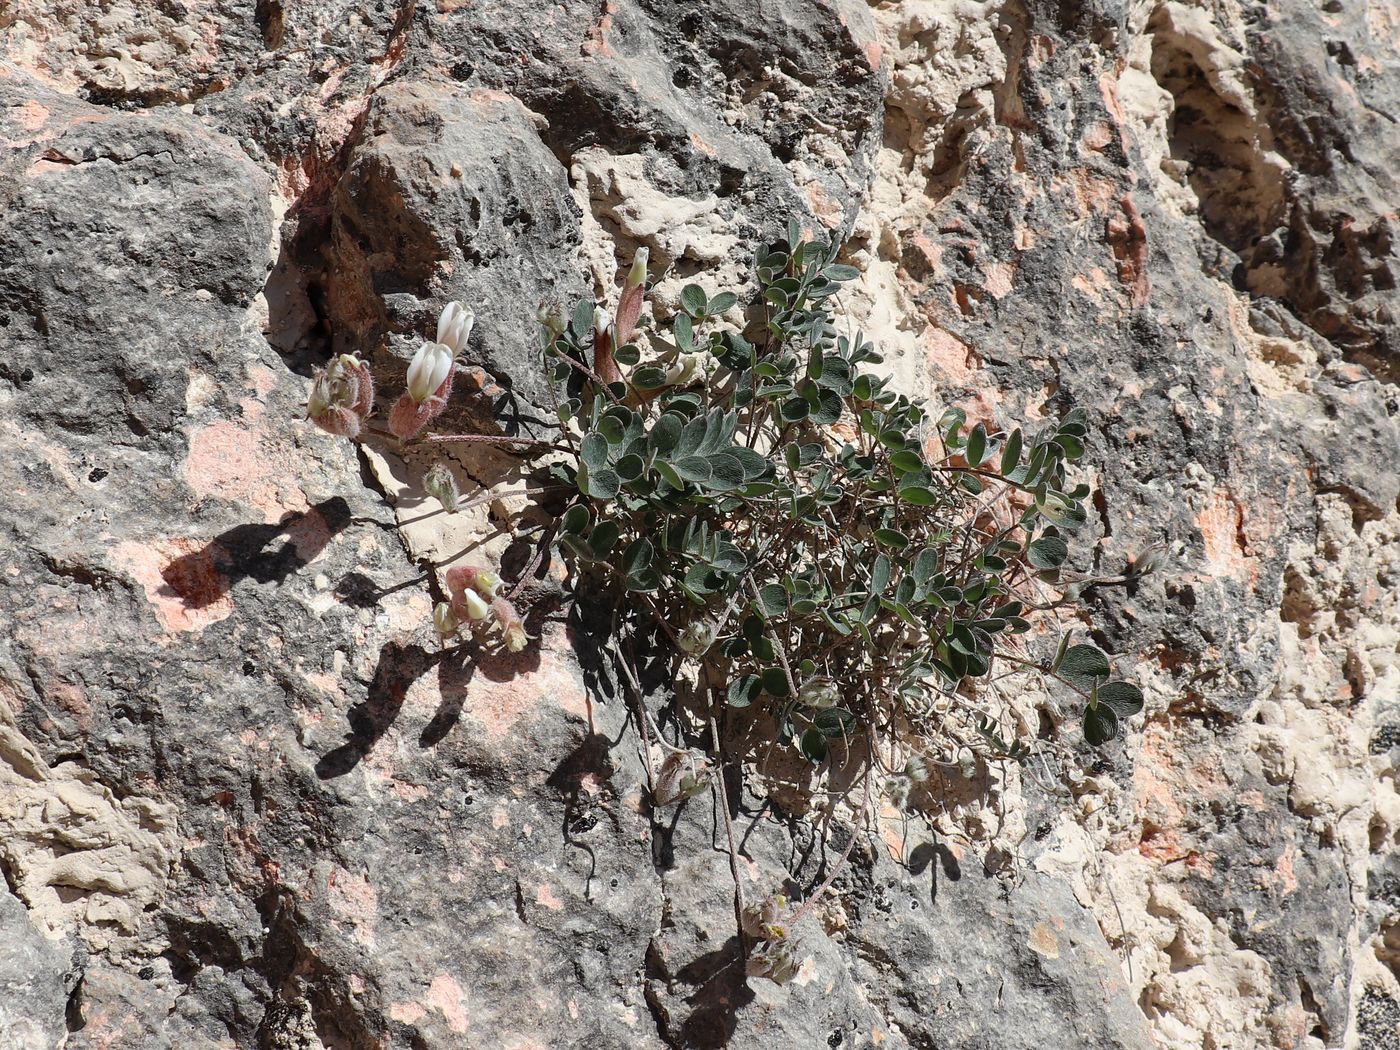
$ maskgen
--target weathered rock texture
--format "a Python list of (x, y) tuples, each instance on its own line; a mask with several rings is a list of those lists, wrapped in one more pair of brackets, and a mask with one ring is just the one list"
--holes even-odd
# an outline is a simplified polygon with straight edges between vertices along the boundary
[[(1224, 1049), (1400, 1046), (1400, 439), (1397, 435), (1400, 10), (1382, 0), (601, 0), (277, 0), (164, 3), (20, 0), (1, 10), (0, 455), (0, 872), (0, 1046), (92, 1048), (981, 1047)], [(790, 988), (745, 981), (735, 964), (727, 869), (708, 798), (654, 825), (621, 703), (586, 674), (601, 633), (540, 587), (529, 620), (542, 642), (517, 658), (441, 656), (431, 635), (428, 557), (521, 558), (512, 499), (449, 529), (421, 527), (415, 464), (356, 450), (298, 420), (311, 368), (335, 349), (365, 353), (389, 387), (446, 298), (475, 304), (474, 377), (452, 410), (463, 426), (533, 428), (548, 408), (530, 325), (537, 303), (612, 286), (617, 258), (649, 247), (663, 313), (692, 274), (712, 289), (744, 280), (750, 250), (788, 219), (849, 234), (848, 259), (864, 272), (846, 302), (907, 389), (1006, 423), (1083, 405), (1095, 420), (1092, 469), (1105, 496), (1080, 564), (1113, 573), (1145, 546), (1167, 551), (1162, 572), (1094, 597), (1099, 641), (1137, 661), (1149, 708), (1104, 756), (1080, 750), (1081, 777), (1038, 766), (1031, 775), (864, 846), (807, 937), (811, 960)], [(745, 794), (739, 818), (751, 891), (811, 886), (827, 860), (805, 826)], [(520, 476), (509, 456), (459, 460), (464, 487)], [(1046, 709), (1043, 732), (1077, 748), (1077, 731)]]

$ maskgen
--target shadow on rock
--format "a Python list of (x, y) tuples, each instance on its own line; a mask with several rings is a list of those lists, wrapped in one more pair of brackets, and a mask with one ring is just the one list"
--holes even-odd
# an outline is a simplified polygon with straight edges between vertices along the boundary
[[(698, 957), (679, 970), (667, 983), (674, 989), (678, 984), (689, 990), (684, 1001), (691, 1009), (676, 1031), (668, 1033), (677, 1045), (693, 1050), (715, 1050), (729, 1046), (737, 1026), (737, 1014), (756, 997), (747, 982), (744, 958), (738, 936), (734, 935), (719, 947)], [(653, 974), (654, 979), (666, 980), (662, 974)]]
[(414, 682), (442, 657), (440, 653), (429, 653), (419, 645), (402, 646), (394, 641), (381, 648), (378, 664), (365, 701), (352, 707), (349, 712), (350, 732), (345, 743), (323, 756), (316, 765), (316, 773), (322, 780), (338, 777), (351, 771), (372, 749), (397, 718), (408, 690)]
[[(221, 598), (239, 581), (249, 577), (259, 583), (279, 583), (314, 559), (337, 533), (353, 520), (348, 505), (342, 497), (332, 497), (299, 514), (290, 514), (276, 525), (256, 524), (239, 525), (210, 540), (203, 548), (177, 558), (162, 568), (163, 594), (176, 597), (189, 609), (205, 608)], [(286, 541), (274, 550), (272, 546), (280, 536)]]
[[(939, 887), (939, 871), (949, 882), (958, 882), (962, 876), (961, 866), (957, 858), (949, 848), (942, 843), (925, 843), (917, 845), (909, 855), (908, 866), (912, 875), (920, 875), (927, 869), (931, 869), (930, 901), (936, 901)], [(939, 862), (938, 866), (933, 864), (935, 857)]]
[(432, 659), (437, 662), (440, 705), (418, 738), (421, 747), (430, 747), (442, 741), (459, 720), (468, 696), (470, 684), (479, 672), (488, 681), (502, 683), (538, 668), (540, 661), (538, 646), (532, 644), (519, 654), (487, 649), (474, 641), (468, 641), (432, 655)]

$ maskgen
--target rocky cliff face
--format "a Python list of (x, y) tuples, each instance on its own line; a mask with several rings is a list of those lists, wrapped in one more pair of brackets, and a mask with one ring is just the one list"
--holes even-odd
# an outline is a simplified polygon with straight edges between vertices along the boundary
[[(0, 525), (0, 929), (0, 1047), (15, 1048), (997, 1047), (1220, 1049), (1400, 1046), (1400, 437), (1397, 433), (1400, 10), (1380, 0), (559, 0), (260, 0), (254, 4), (18, 0), (0, 13), (0, 347)], [(299, 419), (311, 369), (333, 351), (356, 350), (393, 377), (449, 297), (475, 304), (474, 383), (452, 410), (463, 427), (530, 426), (546, 412), (532, 329), (536, 303), (612, 287), (616, 259), (649, 247), (661, 310), (693, 274), (712, 289), (745, 281), (751, 247), (789, 217), (848, 236), (847, 260), (863, 271), (844, 305), (882, 347), (905, 389), (1007, 423), (1083, 405), (1096, 420), (1091, 469), (1105, 496), (1077, 563), (1109, 574), (1153, 544), (1167, 552), (1159, 574), (1094, 595), (1097, 641), (1137, 661), (1148, 710), (1101, 756), (1039, 700), (1042, 733), (1078, 750), (1079, 776), (1038, 766), (904, 823), (888, 810), (821, 913), (802, 978), (784, 989), (745, 980), (735, 961), (727, 868), (708, 795), (653, 824), (623, 706), (590, 673), (603, 626), (572, 618), (549, 587), (536, 592), (529, 621), (541, 644), (517, 657), (441, 655), (431, 634), (428, 558), (520, 559), (518, 500), (426, 522), (414, 464), (317, 433)], [(827, 861), (805, 822), (746, 793), (738, 813), (751, 885), (811, 887)], [(455, 461), (464, 488), (514, 481), (520, 465), (494, 452)]]

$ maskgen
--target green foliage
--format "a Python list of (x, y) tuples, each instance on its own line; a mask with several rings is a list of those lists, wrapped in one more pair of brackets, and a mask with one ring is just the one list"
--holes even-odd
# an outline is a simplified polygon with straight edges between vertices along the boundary
[[(723, 695), (734, 708), (762, 708), (782, 738), (815, 763), (825, 759), (833, 742), (894, 724), (933, 725), (972, 682), (991, 677), (1000, 662), (1037, 668), (1083, 700), (1085, 739), (1104, 744), (1143, 703), (1135, 686), (1109, 680), (1108, 658), (1093, 646), (1062, 644), (1052, 661), (1036, 666), (1022, 643), (1070, 551), (1065, 535), (1085, 522), (1089, 488), (1071, 481), (1067, 469), (1085, 453), (1086, 417), (1079, 409), (1036, 431), (993, 431), (954, 408), (934, 420), (875, 370), (882, 357), (862, 335), (838, 332), (831, 300), (858, 271), (836, 262), (837, 244), (802, 241), (793, 229), (787, 239), (757, 252), (757, 289), (742, 331), (719, 319), (738, 302), (731, 292), (709, 297), (697, 284), (684, 287), (668, 330), (651, 329), (649, 355), (632, 342), (616, 348), (629, 378), (605, 386), (585, 366), (594, 353), (594, 304), (580, 302), (563, 332), (546, 331), (544, 342), (561, 388), (560, 422), (577, 425), (576, 458), (554, 470), (575, 493), (560, 522), (557, 543), (581, 568), (603, 567), (633, 599), (623, 607), (662, 620), (674, 637), (702, 619), (707, 630), (688, 634), (687, 651), (703, 636), (705, 661), (728, 683)], [(1027, 748), (980, 715), (968, 723), (991, 755), (1023, 759)]]

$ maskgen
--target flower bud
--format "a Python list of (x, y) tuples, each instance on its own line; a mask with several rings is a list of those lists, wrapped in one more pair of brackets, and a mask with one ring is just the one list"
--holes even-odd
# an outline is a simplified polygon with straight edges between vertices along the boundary
[(607, 385), (622, 381), (622, 375), (615, 358), (614, 349), (614, 334), (612, 317), (605, 308), (597, 307), (594, 316), (594, 338), (593, 343), (594, 369), (598, 377)]
[(928, 766), (925, 760), (920, 756), (914, 755), (907, 760), (904, 767), (904, 775), (913, 782), (917, 783), (926, 780), (929, 774)]
[(455, 612), (451, 603), (445, 602), (440, 602), (435, 605), (433, 616), (434, 627), (439, 635), (444, 638), (451, 637), (456, 634), (460, 626), (460, 620)]
[(496, 598), (491, 604), (491, 610), (495, 615), (497, 623), (502, 633), (505, 646), (512, 654), (524, 650), (527, 640), (523, 622), (512, 604), (504, 598)]
[(475, 589), (478, 576), (488, 571), (483, 568), (473, 565), (466, 565), (452, 568), (446, 574), (446, 584), (450, 592), (455, 596), (468, 589)]
[(689, 623), (680, 633), (677, 640), (681, 650), (689, 655), (700, 655), (706, 652), (713, 645), (717, 632), (716, 626), (712, 621), (702, 618), (697, 618)]
[(462, 353), (466, 347), (475, 322), (474, 313), (470, 307), (459, 301), (448, 302), (441, 313), (438, 322), (436, 336), (437, 342), (447, 346), (453, 355)]
[(549, 334), (551, 340), (556, 339), (565, 332), (567, 325), (567, 320), (562, 309), (558, 304), (554, 303), (547, 306), (542, 304), (537, 311), (537, 319), (542, 326)]
[(484, 599), (473, 590), (465, 590), (460, 597), (460, 608), (465, 612), (467, 619), (473, 622), (478, 622), (486, 619), (492, 611)]
[(1165, 562), (1165, 552), (1160, 546), (1153, 546), (1142, 551), (1132, 558), (1131, 574), (1139, 577), (1147, 575), (1159, 570)]
[(438, 501), (449, 514), (457, 511), (460, 495), (453, 473), (445, 464), (437, 463), (425, 475), (423, 481), (424, 490)]
[(755, 939), (771, 940), (783, 938), (787, 935), (786, 916), (788, 901), (784, 894), (772, 894), (757, 904), (750, 903), (744, 910), (741, 916), (741, 924), (744, 932)]
[(452, 599), (454, 608), (460, 618), (480, 622), (491, 615), (491, 608), (488, 604), (502, 585), (497, 574), (478, 566), (467, 565), (451, 568), (446, 574), (445, 582)]
[(765, 977), (779, 985), (785, 985), (794, 979), (799, 972), (801, 961), (799, 957), (800, 946), (790, 936), (766, 941), (746, 961), (746, 975)]
[(324, 369), (318, 370), (313, 381), (307, 404), (308, 418), (317, 425), (331, 433), (354, 438), (358, 436), (362, 424), (372, 411), (374, 396), (373, 380), (366, 365), (352, 355), (342, 354), (332, 359)]
[(453, 351), (449, 346), (439, 342), (423, 344), (416, 353), (407, 370), (407, 391), (412, 400), (420, 404), (436, 393), (451, 373), (453, 365)]
[(639, 247), (635, 253), (633, 262), (629, 270), (626, 280), (625, 286), (628, 290), (641, 286), (646, 281), (649, 249), (645, 247)]
[(622, 293), (619, 298), (615, 323), (614, 341), (618, 346), (627, 343), (633, 336), (636, 330), (645, 293), (645, 284), (647, 273), (648, 250), (643, 246), (636, 251), (633, 263), (628, 272)]
[(668, 806), (700, 793), (708, 786), (711, 770), (708, 760), (702, 753), (694, 750), (668, 752), (657, 768), (655, 781), (652, 788), (653, 804), (657, 807)]
[(817, 677), (806, 682), (799, 688), (798, 699), (804, 705), (811, 708), (828, 708), (836, 706), (840, 700), (840, 692), (832, 679), (824, 677)]
[(978, 764), (976, 755), (971, 749), (964, 747), (958, 751), (957, 761), (960, 773), (964, 779), (971, 780), (976, 776)]
[(895, 776), (887, 779), (885, 783), (885, 792), (891, 804), (898, 809), (903, 809), (907, 803), (911, 786), (909, 780), (902, 776)]

